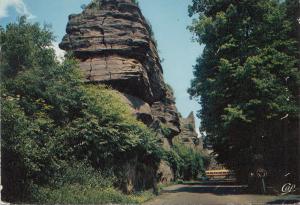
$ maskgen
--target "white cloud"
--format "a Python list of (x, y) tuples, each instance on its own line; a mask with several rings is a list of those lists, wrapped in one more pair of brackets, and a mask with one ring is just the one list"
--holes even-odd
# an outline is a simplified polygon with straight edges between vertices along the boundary
[(57, 42), (52, 42), (52, 46), (51, 46), (54, 50), (58, 61), (61, 62), (63, 61), (65, 53), (65, 51), (60, 49)]
[(30, 12), (27, 8), (23, 0), (0, 0), (0, 19), (8, 16), (8, 9), (13, 6), (18, 14), (27, 16), (28, 19), (32, 19), (36, 17), (32, 14)]

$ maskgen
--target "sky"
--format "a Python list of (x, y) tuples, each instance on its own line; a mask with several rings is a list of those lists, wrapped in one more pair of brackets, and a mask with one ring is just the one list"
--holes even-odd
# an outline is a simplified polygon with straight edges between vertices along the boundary
[[(162, 64), (164, 72), (165, 81), (173, 87), (175, 93), (176, 105), (180, 113), (185, 117), (193, 110), (195, 114), (200, 109), (200, 105), (195, 101), (190, 99), (187, 90), (193, 77), (193, 66), (196, 62), (196, 58), (201, 55), (203, 47), (197, 43), (192, 41), (192, 34), (187, 30), (187, 26), (191, 24), (192, 20), (188, 15), (187, 9), (192, 0), (139, 0), (139, 5), (143, 14), (151, 23), (157, 41), (160, 58), (164, 60)], [(31, 22), (38, 22), (42, 24), (51, 24), (53, 32), (56, 37), (56, 42), (54, 42), (54, 47), (58, 55), (63, 55), (63, 52), (57, 46), (64, 35), (69, 14), (82, 12), (81, 5), (88, 4), (91, 0), (0, 0), (0, 25), (3, 27), (9, 23), (17, 20), (18, 16), (22, 15), (26, 15)], [(200, 119), (196, 118), (196, 127), (199, 129)]]

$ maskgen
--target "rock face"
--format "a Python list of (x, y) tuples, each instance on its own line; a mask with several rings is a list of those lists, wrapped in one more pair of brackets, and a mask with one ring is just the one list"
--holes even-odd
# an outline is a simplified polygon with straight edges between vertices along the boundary
[[(174, 136), (180, 132), (180, 126), (179, 119), (173, 98), (173, 94), (169, 92), (163, 78), (163, 72), (153, 36), (151, 27), (147, 22), (137, 5), (130, 0), (99, 0), (94, 1), (85, 8), (81, 14), (70, 15), (66, 31), (67, 33), (60, 44), (60, 48), (69, 51), (73, 51), (75, 55), (80, 62), (80, 68), (84, 73), (86, 82), (97, 83), (104, 83), (110, 85), (126, 95), (130, 101), (131, 97), (138, 98), (141, 104), (149, 104), (154, 121), (158, 120), (167, 126), (171, 130), (170, 137)], [(147, 124), (149, 124), (149, 119), (147, 119)]]
[(67, 33), (60, 44), (61, 49), (74, 51), (77, 58), (81, 61), (80, 66), (85, 73), (86, 81), (91, 82), (98, 82), (110, 84), (116, 89), (140, 98), (151, 104), (156, 101), (160, 101), (165, 95), (166, 90), (162, 75), (162, 69), (155, 44), (152, 37), (152, 32), (151, 28), (143, 16), (138, 6), (130, 0), (102, 0), (95, 1), (86, 7), (82, 13), (77, 15), (70, 15), (68, 24), (66, 29)]
[(180, 122), (178, 113), (177, 109), (175, 105), (175, 100), (173, 96), (173, 93), (170, 88), (167, 88), (166, 95), (162, 101), (154, 102), (151, 107), (152, 113), (156, 118), (158, 120), (164, 124), (165, 128), (167, 128), (169, 132), (168, 134), (168, 138), (172, 138), (177, 135), (181, 132), (180, 127)]
[(178, 136), (179, 141), (187, 146), (192, 148), (196, 148), (203, 149), (202, 143), (201, 143), (195, 128), (195, 119), (194, 114), (192, 111), (188, 116), (187, 118), (180, 118), (181, 128), (181, 132)]
[[(67, 33), (60, 44), (60, 48), (67, 51), (73, 51), (74, 55), (80, 62), (80, 67), (85, 77), (84, 80), (87, 83), (103, 83), (111, 86), (120, 92), (123, 100), (131, 106), (133, 112), (142, 122), (156, 130), (161, 138), (162, 145), (169, 149), (172, 143), (172, 138), (180, 133), (180, 122), (174, 99), (173, 94), (164, 81), (162, 69), (151, 27), (147, 22), (137, 5), (131, 0), (93, 0), (90, 4), (86, 6), (81, 14), (73, 14), (69, 16), (69, 20), (66, 31)], [(162, 170), (167, 170), (167, 174), (162, 171), (162, 175), (168, 175), (167, 179), (171, 180), (170, 171), (165, 163)], [(136, 174), (127, 174), (130, 176)]]
[(138, 119), (148, 126), (151, 125), (154, 119), (152, 114), (150, 105), (147, 103), (138, 98), (127, 94), (122, 93), (118, 94), (122, 97), (122, 100), (130, 106), (132, 110), (132, 113), (136, 115), (137, 119)]

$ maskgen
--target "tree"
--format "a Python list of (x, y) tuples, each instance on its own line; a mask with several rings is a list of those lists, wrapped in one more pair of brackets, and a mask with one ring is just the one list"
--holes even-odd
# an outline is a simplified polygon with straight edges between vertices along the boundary
[[(292, 23), (292, 29), (289, 35), (292, 38), (296, 41), (297, 41), (297, 46), (299, 49), (300, 45), (300, 2), (296, 0), (286, 0), (286, 5), (287, 9), (286, 14), (287, 19)], [(300, 137), (299, 132), (300, 134), (299, 118), (297, 119), (299, 120), (294, 122), (294, 127), (296, 128), (294, 131), (294, 136), (297, 140), (298, 137), (298, 148), (297, 152), (299, 157), (300, 155)], [(298, 178), (298, 186), (300, 186), (300, 161), (298, 158), (298, 174), (297, 172)], [(295, 58), (300, 59), (300, 53), (298, 48), (298, 52), (294, 52), (294, 54)], [(300, 105), (300, 97), (299, 88), (298, 90), (298, 95), (297, 104)], [(300, 65), (300, 61), (299, 60), (297, 65), (298, 69), (298, 73), (299, 71)]]
[[(290, 154), (296, 150), (294, 138), (284, 135), (284, 123), (289, 127), (285, 130), (293, 130), (294, 122), (298, 120), (297, 91), (299, 86), (298, 59), (295, 54), (298, 52), (297, 43), (290, 35), (293, 29), (292, 23), (287, 14), (287, 8), (284, 2), (273, 0), (236, 1), (230, 0), (194, 0), (189, 7), (190, 16), (197, 13), (200, 17), (190, 26), (190, 30), (194, 33), (197, 41), (205, 46), (203, 53), (197, 60), (194, 70), (194, 78), (188, 91), (191, 96), (199, 100), (201, 108), (198, 116), (202, 119), (200, 128), (207, 133), (208, 141), (212, 143), (214, 150), (217, 154), (217, 159), (235, 171), (239, 179), (247, 179), (248, 172), (252, 172), (258, 167), (263, 167), (270, 172), (270, 179), (278, 177), (278, 173), (283, 172), (286, 156), (282, 154), (285, 150), (284, 143), (291, 145), (291, 150)], [(288, 169), (295, 171), (295, 166), (292, 162), (295, 158), (290, 161)]]
[(199, 176), (204, 174), (204, 170), (207, 166), (209, 162), (209, 160), (207, 156), (195, 148), (189, 147), (183, 144), (177, 140), (175, 140), (173, 145), (171, 149), (169, 151), (165, 151), (165, 159), (169, 164), (173, 171), (175, 180), (179, 178), (185, 180), (197, 179)]
[[(137, 162), (154, 169), (158, 164), (162, 155), (158, 140), (153, 132), (133, 116), (128, 105), (122, 101), (118, 93), (105, 86), (83, 84), (77, 61), (73, 59), (71, 54), (67, 55), (65, 60), (61, 63), (56, 60), (54, 50), (50, 47), (53, 36), (47, 27), (41, 29), (39, 24), (29, 24), (23, 16), (18, 23), (12, 23), (0, 31), (1, 61), (0, 67), (1, 75), (1, 109), (2, 165), (3, 199), (12, 202), (47, 202), (48, 199), (42, 198), (49, 193), (40, 194), (41, 190), (48, 190), (59, 189), (53, 192), (56, 197), (62, 196), (59, 192), (69, 188), (58, 189), (60, 186), (73, 183), (80, 189), (90, 187), (90, 182), (99, 179), (99, 172), (105, 172), (111, 170), (110, 174), (117, 176), (119, 182), (125, 181), (122, 170), (124, 164), (137, 156)], [(79, 176), (77, 180), (73, 180), (74, 176), (83, 174), (74, 165), (80, 165), (96, 178), (89, 180), (83, 180), (84, 176)], [(101, 198), (96, 197), (86, 202), (101, 202)], [(75, 191), (70, 198), (75, 198)]]

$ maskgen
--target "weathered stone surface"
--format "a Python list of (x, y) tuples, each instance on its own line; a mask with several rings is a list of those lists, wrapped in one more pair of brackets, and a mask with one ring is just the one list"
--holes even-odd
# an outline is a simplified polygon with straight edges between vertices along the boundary
[(192, 111), (188, 116), (187, 118), (182, 118), (180, 119), (181, 127), (181, 132), (178, 136), (179, 141), (187, 146), (192, 148), (196, 148), (198, 147), (201, 149), (203, 149), (203, 147), (200, 148), (199, 145), (201, 144), (200, 142), (200, 138), (199, 140), (198, 135), (195, 129), (195, 119), (194, 114)]
[(161, 183), (166, 184), (172, 182), (174, 179), (174, 174), (172, 170), (169, 166), (167, 162), (163, 161), (162, 161), (159, 166), (157, 173), (158, 173), (158, 178), (160, 179), (158, 179)]
[(174, 99), (173, 94), (170, 90), (167, 89), (166, 96), (162, 101), (154, 102), (151, 107), (152, 112), (153, 116), (161, 122), (165, 127), (169, 129), (170, 132), (168, 138), (172, 138), (180, 133), (180, 123), (177, 108), (176, 108)]
[(137, 159), (138, 157), (137, 155), (135, 158), (127, 161), (126, 162), (122, 168), (123, 179), (125, 179), (126, 180), (122, 182), (121, 187), (124, 192), (128, 193), (132, 193), (133, 191), (137, 191), (145, 189), (149, 189), (153, 187), (153, 182), (156, 183), (156, 181), (154, 182), (155, 177), (156, 179), (156, 169), (152, 167), (142, 163), (139, 163)]
[[(60, 44), (60, 48), (68, 51), (72, 51), (80, 63), (80, 67), (83, 72), (85, 77), (84, 81), (88, 83), (103, 83), (111, 86), (120, 92), (121, 98), (132, 108), (132, 113), (136, 115), (138, 119), (150, 127), (155, 129), (161, 138), (162, 146), (167, 150), (171, 148), (172, 142), (172, 138), (180, 133), (180, 125), (179, 118), (173, 94), (165, 83), (163, 77), (163, 72), (151, 28), (142, 14), (138, 6), (134, 4), (131, 0), (98, 0), (88, 5), (81, 14), (73, 14), (69, 16), (69, 20), (66, 31), (67, 33)], [(133, 162), (128, 163), (124, 169), (127, 180), (123, 189), (130, 193), (139, 183), (146, 184), (152, 179), (145, 180), (150, 173), (137, 173), (137, 164)], [(169, 182), (172, 178), (172, 171), (164, 161), (160, 166), (159, 172), (163, 180)], [(167, 139), (164, 131), (168, 130)], [(141, 170), (148, 170), (145, 167)], [(138, 175), (145, 175), (139, 178)], [(150, 175), (154, 177), (154, 172)]]
[(151, 104), (152, 103), (159, 100), (165, 96), (165, 85), (163, 79), (161, 66), (156, 47), (151, 36), (151, 29), (142, 14), (138, 6), (137, 6), (129, 0), (101, 0), (93, 5), (87, 6), (81, 14), (69, 16), (69, 21), (66, 29), (67, 33), (60, 44), (60, 48), (73, 51), (80, 62), (80, 66), (86, 77), (86, 81), (97, 82), (103, 82), (111, 85), (115, 88), (126, 93), (136, 96)]
[(133, 114), (135, 114), (137, 118), (145, 124), (149, 126), (153, 121), (154, 120), (151, 112), (151, 108), (148, 103), (145, 102), (140, 99), (130, 95), (129, 94), (119, 93), (123, 101), (129, 105), (131, 109)]
[[(138, 7), (130, 0), (99, 0), (87, 6), (81, 14), (70, 15), (68, 24), (66, 29), (67, 33), (60, 44), (60, 48), (72, 51), (79, 60), (81, 69), (85, 75), (85, 81), (95, 83), (105, 83), (126, 94), (129, 102), (138, 118), (148, 125), (152, 123), (154, 119), (158, 120), (166, 127), (170, 129), (170, 138), (176, 136), (180, 131), (180, 126), (179, 119), (172, 92), (168, 90), (163, 78), (163, 73), (156, 47), (152, 37), (152, 32), (150, 27)], [(147, 106), (147, 111), (139, 111), (135, 104), (138, 102), (143, 107)], [(148, 104), (151, 108), (152, 118), (148, 108)]]

